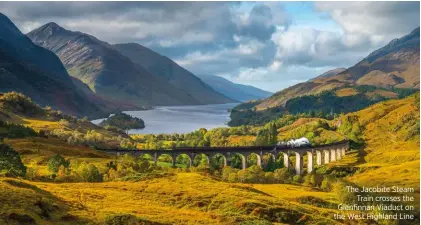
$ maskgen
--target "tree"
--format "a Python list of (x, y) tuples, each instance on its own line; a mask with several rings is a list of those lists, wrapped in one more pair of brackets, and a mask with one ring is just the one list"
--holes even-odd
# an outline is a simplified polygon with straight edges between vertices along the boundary
[(84, 162), (82, 162), (79, 166), (77, 170), (77, 173), (80, 177), (82, 181), (91, 182), (99, 182), (103, 181), (103, 177), (96, 166), (92, 164), (88, 164)]
[(264, 167), (264, 171), (266, 172), (270, 172), (268, 171), (272, 172), (275, 171), (278, 167), (276, 161), (275, 163), (274, 156), (273, 158), (270, 154), (269, 157), (268, 157), (266, 165)]
[(50, 172), (54, 173), (54, 174), (58, 172), (61, 165), (65, 166), (63, 167), (68, 169), (70, 162), (65, 160), (60, 154), (56, 154), (48, 160), (48, 168)]
[(268, 130), (266, 129), (260, 129), (258, 133), (256, 139), (255, 144), (256, 142), (256, 146), (261, 146), (269, 144), (269, 139)]
[(21, 176), (21, 177), (25, 176), (26, 172), (26, 168), (22, 162), (19, 153), (7, 145), (5, 144), (0, 144), (0, 171), (3, 171), (14, 176)]
[(278, 133), (277, 131), (276, 124), (272, 122), (272, 123), (269, 124), (269, 136), (268, 141), (269, 143), (267, 144), (276, 144), (277, 142), (277, 137)]

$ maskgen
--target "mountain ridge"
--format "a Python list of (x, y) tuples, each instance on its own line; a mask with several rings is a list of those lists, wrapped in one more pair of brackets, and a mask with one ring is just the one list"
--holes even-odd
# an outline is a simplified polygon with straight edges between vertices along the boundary
[(349, 86), (369, 85), (384, 88), (408, 88), (419, 89), (419, 76), (420, 72), (419, 67), (420, 63), (419, 56), (419, 43), (420, 33), (418, 27), (407, 35), (393, 40), (383, 47), (376, 50), (371, 53), (366, 57), (354, 65), (339, 73), (333, 76), (323, 77), (319, 76), (307, 82), (297, 84), (277, 92), (254, 107), (258, 110), (264, 110), (268, 108), (275, 107), (284, 106), (289, 99), (300, 96), (318, 94), (324, 91), (339, 88), (345, 88)]
[(257, 88), (253, 86), (249, 85), (238, 84), (230, 81), (222, 77), (211, 75), (198, 75), (198, 77), (208, 84), (217, 91), (231, 98), (241, 102), (260, 99), (268, 97), (273, 93)]
[[(209, 85), (204, 82), (198, 77), (169, 58), (158, 53), (144, 46), (137, 43), (125, 43), (121, 44), (116, 44), (112, 46), (135, 63), (143, 67), (150, 72), (150, 73), (163, 78), (176, 87), (185, 90), (191, 95), (195, 96), (201, 103), (217, 103), (219, 102), (212, 100), (216, 98), (226, 98), (226, 96), (216, 91)], [(225, 103), (229, 102), (228, 98), (224, 102)]]
[(50, 106), (76, 116), (91, 116), (93, 117), (105, 115), (105, 112), (93, 102), (89, 100), (85, 94), (74, 86), (69, 75), (59, 59), (55, 54), (48, 50), (38, 46), (22, 33), (6, 15), (0, 13), (0, 92), (18, 91), (32, 98), (39, 104), (43, 106)]
[[(209, 102), (202, 102), (190, 93), (169, 83), (167, 80), (160, 76), (153, 75), (146, 69), (140, 65), (135, 63), (111, 45), (91, 35), (76, 31), (71, 31), (59, 26), (55, 23), (48, 23), (28, 33), (27, 36), (35, 43), (53, 52), (60, 58), (70, 75), (77, 78), (89, 86), (92, 91), (101, 98), (139, 107), (161, 105), (192, 105), (205, 104)], [(227, 99), (215, 99), (215, 103), (225, 103), (231, 101)]]

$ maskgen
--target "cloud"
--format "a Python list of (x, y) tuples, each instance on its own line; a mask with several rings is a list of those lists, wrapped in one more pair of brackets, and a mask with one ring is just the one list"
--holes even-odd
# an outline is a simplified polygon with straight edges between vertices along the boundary
[(256, 38), (261, 41), (265, 41), (271, 38), (272, 35), (276, 30), (272, 15), (271, 7), (261, 4), (263, 5), (258, 5), (254, 6), (249, 14), (245, 15), (240, 19), (238, 24), (239, 34), (243, 36)]
[(370, 36), (382, 37), (386, 39), (394, 38), (402, 36), (408, 33), (420, 25), (420, 2), (391, 2), (315, 2), (315, 9), (319, 11), (328, 13), (333, 20), (341, 26), (346, 34), (352, 34)]
[(317, 2), (304, 4), (295, 2), (140, 2), (1, 2), (0, 11), (7, 15), (22, 31), (26, 33), (48, 22), (52, 21), (68, 29), (88, 33), (104, 41), (111, 43), (120, 43), (135, 42), (144, 45), (161, 54), (167, 56), (194, 73), (220, 75), (241, 83), (256, 85), (274, 91), (311, 78), (336, 67), (350, 67), (374, 50), (382, 46), (394, 38), (403, 36), (419, 25), (419, 2)]
[(335, 32), (319, 30), (308, 27), (303, 28), (298, 27), (296, 28), (292, 28), (286, 31), (281, 31), (274, 34), (272, 38), (277, 47), (276, 60), (281, 61), (283, 66), (288, 66), (292, 65), (297, 66), (319, 67), (326, 66), (335, 67), (348, 66), (357, 62), (367, 55), (367, 50), (376, 46), (370, 38), (365, 36), (361, 37), (356, 35), (346, 35), (339, 32)]

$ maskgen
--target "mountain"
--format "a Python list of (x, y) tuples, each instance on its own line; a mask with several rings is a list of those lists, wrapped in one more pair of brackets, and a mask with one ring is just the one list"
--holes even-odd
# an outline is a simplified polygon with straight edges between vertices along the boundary
[(114, 45), (114, 48), (121, 52), (125, 56), (129, 58), (133, 62), (141, 66), (154, 75), (158, 76), (167, 81), (174, 86), (185, 91), (196, 99), (202, 104), (209, 104), (233, 102), (232, 100), (223, 95), (224, 93), (215, 91), (212, 87), (205, 83), (193, 74), (170, 59), (155, 52), (148, 48), (136, 43), (127, 43), (125, 44), (118, 44)]
[(327, 78), (335, 76), (340, 73), (344, 72), (347, 69), (345, 68), (335, 68), (337, 69), (333, 69), (326, 72), (316, 77), (309, 80), (310, 81), (315, 80), (321, 78)]
[(90, 101), (84, 93), (75, 87), (71, 79), (63, 65), (55, 54), (45, 49), (34, 44), (30, 39), (20, 32), (18, 28), (4, 15), (0, 13), (0, 92), (4, 92), (15, 91), (20, 92), (30, 97), (39, 104), (44, 106), (48, 105), (54, 108), (59, 109), (67, 113), (78, 116), (97, 116), (105, 114), (100, 107)]
[(373, 52), (357, 64), (337, 74), (332, 76), (330, 71), (307, 82), (295, 85), (280, 91), (268, 98), (260, 102), (260, 103), (254, 107), (258, 110), (262, 110), (273, 107), (284, 106), (287, 102), (290, 99), (304, 95), (309, 95), (318, 94), (324, 91), (336, 89), (338, 90), (355, 86), (363, 86), (368, 85), (383, 88), (392, 89), (401, 88), (420, 89), (420, 73), (420, 28), (416, 28), (409, 34), (398, 39), (393, 40), (385, 46)]
[(360, 62), (334, 77), (331, 77), (325, 80), (321, 79), (321, 82), (336, 80), (347, 82), (357, 85), (371, 85), (388, 88), (419, 88), (420, 60), (420, 28), (416, 28), (409, 34), (401, 38), (392, 40), (389, 44), (373, 52)]
[(221, 93), (230, 98), (241, 102), (266, 98), (273, 94), (273, 93), (264, 90), (248, 85), (237, 84), (230, 81), (224, 78), (218, 76), (208, 75), (199, 75), (199, 78), (209, 85), (215, 90)]
[(81, 32), (76, 32), (67, 30), (54, 23), (48, 23), (26, 34), (32, 41), (40, 46), (52, 51), (60, 58), (70, 75), (80, 80), (87, 85), (98, 96), (103, 99), (110, 101), (117, 101), (123, 104), (139, 106), (168, 105), (184, 105), (193, 104), (224, 103), (231, 100), (223, 97), (212, 99), (215, 101), (204, 101), (190, 93), (169, 83), (165, 77), (153, 75), (143, 67), (133, 62), (116, 49), (111, 45), (92, 36)]

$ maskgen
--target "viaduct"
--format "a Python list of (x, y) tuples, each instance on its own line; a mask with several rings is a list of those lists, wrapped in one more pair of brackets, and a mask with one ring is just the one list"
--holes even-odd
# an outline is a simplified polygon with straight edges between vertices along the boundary
[(257, 161), (257, 165), (262, 166), (262, 161), (263, 155), (267, 154), (275, 160), (281, 153), (283, 156), (284, 166), (288, 168), (292, 167), (289, 156), (295, 156), (295, 170), (297, 175), (303, 174), (303, 156), (307, 153), (307, 164), (306, 169), (309, 174), (314, 168), (314, 161), (318, 165), (327, 164), (341, 159), (349, 148), (349, 140), (345, 140), (340, 142), (325, 145), (296, 147), (264, 146), (227, 147), (187, 147), (175, 148), (171, 150), (112, 150), (98, 149), (104, 152), (117, 155), (130, 154), (139, 157), (146, 155), (150, 155), (156, 164), (160, 155), (169, 155), (172, 159), (173, 166), (175, 167), (176, 163), (176, 158), (181, 155), (188, 155), (190, 167), (192, 166), (194, 158), (198, 155), (205, 156), (209, 165), (211, 159), (217, 155), (222, 155), (224, 166), (231, 165), (231, 159), (233, 155), (239, 155), (242, 160), (242, 169), (246, 169), (247, 165), (247, 157), (253, 154), (256, 155)]

